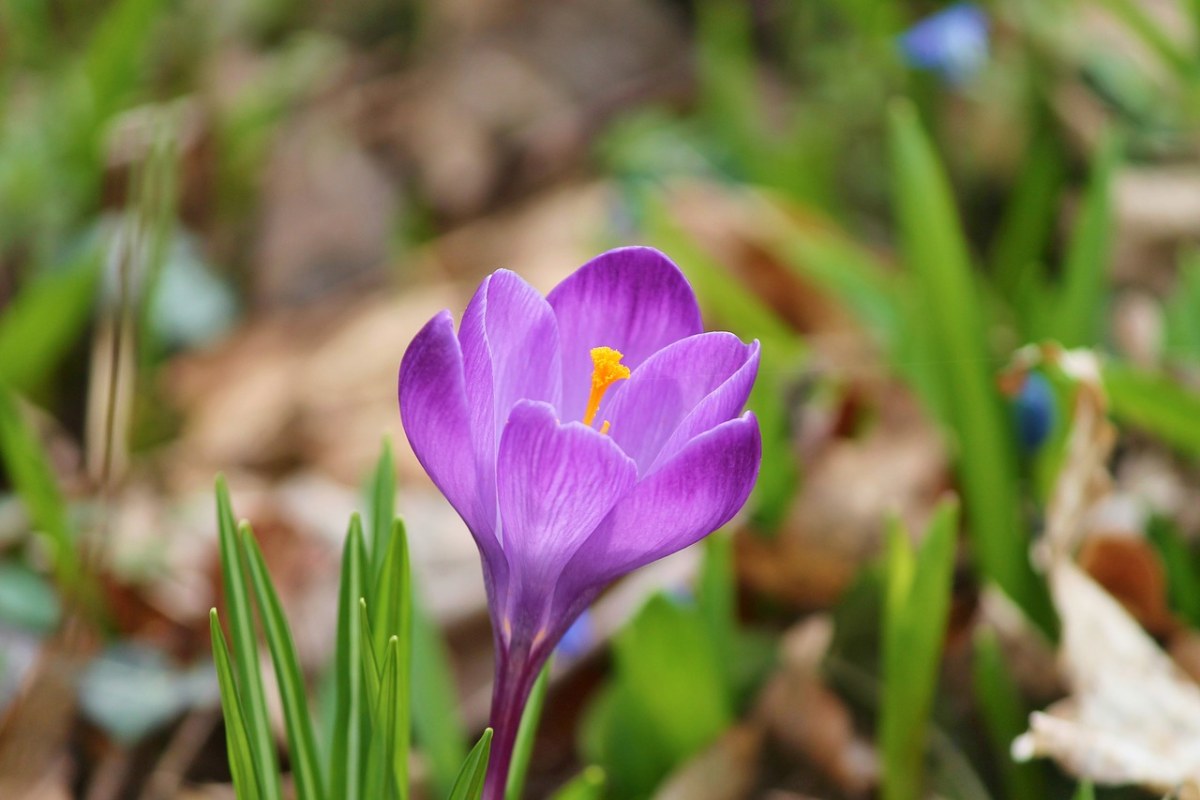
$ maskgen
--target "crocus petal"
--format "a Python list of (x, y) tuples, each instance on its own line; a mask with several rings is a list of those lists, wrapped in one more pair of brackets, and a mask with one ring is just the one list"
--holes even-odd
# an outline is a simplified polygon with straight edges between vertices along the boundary
[(512, 271), (500, 270), (485, 278), (464, 313), (459, 332), (475, 457), (479, 472), (480, 486), (490, 490), (494, 508), (495, 464), (502, 426), (517, 401), (527, 399), (557, 403), (561, 392), (561, 366), (556, 319), (546, 299)]
[(562, 348), (563, 394), (560, 408), (563, 419), (582, 419), (586, 407), (592, 371), (590, 349), (601, 346), (611, 347), (624, 354), (624, 363), (634, 370), (654, 353), (675, 341), (702, 332), (701, 317), (694, 293), (680, 270), (658, 250), (642, 247), (630, 247), (610, 251), (591, 260), (557, 286), (547, 298), (557, 317)]
[(543, 403), (521, 402), (514, 408), (502, 434), (497, 469), (499, 509), (502, 521), (504, 546), (510, 569), (509, 611), (504, 619), (508, 626), (522, 629), (532, 637), (543, 622), (541, 611), (548, 609), (551, 593), (562, 567), (636, 481), (636, 466), (611, 439), (577, 422), (559, 423), (551, 406)]
[(399, 405), (405, 433), (416, 456), (435, 484), (459, 513), (483, 547), (496, 550), (494, 500), (487, 501), (489, 493), (481, 494), (473, 452), (464, 379), (463, 355), (454, 334), (453, 319), (448, 311), (443, 311), (431, 319), (412, 340), (401, 362), (398, 385)]
[(669, 461), (639, 483), (620, 500), (590, 538), (580, 547), (564, 570), (555, 594), (556, 613), (567, 615), (574, 597), (587, 595), (605, 583), (636, 568), (684, 548), (728, 522), (744, 504), (754, 484), (761, 459), (761, 439), (756, 417), (749, 412), (741, 417), (726, 422), (692, 440)]
[[(611, 423), (610, 434), (626, 453), (637, 462), (640, 474), (647, 474), (668, 441), (678, 442), (672, 453), (695, 436), (740, 414), (756, 375), (759, 348), (757, 342), (747, 345), (731, 333), (715, 332), (697, 335), (675, 342), (652, 356), (614, 389), (612, 401), (606, 410), (606, 417)], [(685, 430), (679, 430), (686, 419)]]

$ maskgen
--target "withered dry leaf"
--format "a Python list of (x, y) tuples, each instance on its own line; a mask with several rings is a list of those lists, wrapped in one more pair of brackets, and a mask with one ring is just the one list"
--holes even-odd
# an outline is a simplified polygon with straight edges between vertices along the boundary
[(1162, 563), (1153, 547), (1141, 535), (1091, 535), (1085, 541), (1079, 555), (1079, 565), (1110, 594), (1121, 602), (1124, 607), (1148, 631), (1157, 636), (1166, 636), (1177, 626), (1167, 603), (1167, 580)]
[[(1109, 494), (1112, 482), (1106, 465), (1116, 434), (1106, 417), (1106, 403), (1096, 357), (1090, 351), (1057, 351), (1050, 348), (1028, 348), (1020, 353), (1016, 363), (1029, 367), (1043, 359), (1060, 367), (1077, 385), (1065, 459), (1047, 513), (1045, 538), (1038, 554), (1047, 573), (1052, 595), (1063, 626), (1058, 663), (1072, 694), (1030, 718), (1030, 730), (1013, 742), (1013, 756), (1021, 761), (1040, 756), (1052, 757), (1069, 772), (1097, 783), (1139, 785), (1159, 792), (1200, 791), (1200, 688), (1164, 653), (1123, 606), (1075, 563), (1074, 556), (1088, 531), (1088, 518)], [(1097, 550), (1106, 544), (1093, 542), (1084, 545), (1084, 562), (1111, 578)], [(1134, 609), (1156, 617), (1165, 613), (1156, 600), (1148, 600), (1140, 596), (1126, 599)]]
[(1013, 743), (1013, 756), (1021, 760), (1048, 755), (1074, 774), (1101, 783), (1132, 783), (1165, 793), (1185, 786), (1200, 792), (1200, 686), (1190, 680), (1141, 628), (1122, 606), (1069, 560), (1056, 562), (1050, 576), (1052, 592), (1063, 623), (1061, 666), (1074, 694), (1031, 717), (1030, 730)]

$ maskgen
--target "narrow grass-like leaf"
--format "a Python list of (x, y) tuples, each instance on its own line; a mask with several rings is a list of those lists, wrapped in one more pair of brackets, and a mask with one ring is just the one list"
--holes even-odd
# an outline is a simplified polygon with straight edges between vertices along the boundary
[(375, 715), (379, 706), (379, 698), (381, 690), (381, 665), (379, 661), (372, 642), (373, 631), (370, 621), (366, 601), (360, 598), (359, 603), (360, 635), (363, 644), (362, 655), (362, 667), (368, 706), (372, 715), (372, 724), (378, 724)]
[(396, 476), (391, 441), (385, 437), (381, 446), (381, 451), (369, 482), (370, 510), (368, 519), (370, 535), (369, 544), (373, 580), (378, 581), (386, 559), (395, 513)]
[(40, 532), (50, 552), (60, 590), (64, 592), (79, 592), (83, 578), (66, 502), (49, 461), (36, 434), (22, 413), (14, 394), (0, 382), (0, 459), (36, 530)]
[(377, 654), (382, 653), (388, 639), (393, 636), (399, 636), (403, 642), (410, 637), (411, 617), (411, 571), (408, 553), (406, 532), (403, 520), (395, 519), (392, 524), (392, 529), (387, 538), (387, 548), (383, 558), (383, 567), (377, 575), (371, 597), (372, 604), (371, 611), (373, 623), (373, 641)]
[(1112, 178), (1122, 147), (1119, 136), (1109, 134), (1101, 146), (1072, 235), (1065, 260), (1061, 287), (1055, 313), (1047, 319), (1053, 326), (1045, 334), (1067, 347), (1085, 347), (1095, 345), (1099, 338), (1107, 286), (1109, 257), (1112, 237), (1111, 186)]
[(337, 645), (335, 655), (336, 706), (332, 751), (330, 796), (347, 800), (357, 800), (362, 797), (368, 746), (369, 719), (363, 665), (363, 630), (360, 622), (359, 601), (363, 594), (367, 568), (361, 520), (356, 513), (352, 518), (343, 551), (338, 613)]
[(361, 666), (372, 734), (367, 752), (365, 794), (366, 798), (375, 798), (383, 796), (392, 784), (392, 770), (388, 768), (382, 738), (377, 732), (382, 730), (381, 704), (380, 699), (382, 691), (381, 678), (381, 667), (373, 643), (373, 629), (369, 618), (366, 599), (359, 599), (360, 640), (362, 644)]
[(0, 381), (17, 391), (28, 392), (41, 383), (79, 337), (93, 309), (99, 273), (99, 253), (89, 248), (84, 255), (66, 268), (33, 280), (14, 298), (0, 317)]
[(1027, 706), (1006, 666), (998, 639), (992, 630), (981, 629), (975, 639), (974, 660), (974, 681), (975, 697), (981, 711), (996, 759), (1000, 766), (1007, 796), (1012, 800), (1047, 797), (1043, 765), (1035, 762), (1019, 763), (1012, 758), (1010, 748), (1012, 741), (1026, 730), (1028, 718)]
[(275, 671), (282, 703), (298, 800), (323, 800), (325, 787), (309, 710), (305, 686), (300, 670), (292, 636), (277, 595), (252, 532), (245, 522), (239, 529), (242, 547)]
[(955, 503), (942, 503), (937, 509), (923, 544), (916, 552), (899, 522), (893, 522), (889, 535), (883, 641), (883, 692), (879, 733), (883, 767), (882, 797), (886, 800), (917, 800), (922, 794), (928, 725), (937, 680), (950, 603), (958, 513)]
[[(392, 780), (386, 792), (389, 797), (407, 798), (407, 750), (401, 751), (401, 728), (406, 726), (407, 721), (399, 718), (397, 697), (399, 693), (401, 650), (398, 638), (394, 636), (386, 642), (384, 665), (381, 675), (379, 706), (376, 717), (379, 721), (376, 734), (380, 738), (386, 763), (390, 761)], [(400, 762), (402, 756), (404, 760), (403, 767)]]
[(1028, 266), (1041, 261), (1045, 256), (1046, 246), (1054, 227), (1060, 191), (1065, 177), (1065, 165), (1059, 139), (1048, 122), (1040, 125), (1031, 142), (992, 244), (989, 262), (995, 282), (1009, 300), (1015, 302), (1018, 287)]
[(236, 796), (242, 800), (257, 800), (261, 797), (258, 778), (255, 773), (255, 765), (241, 704), (233, 674), (228, 648), (218, 620), (216, 608), (210, 611), (210, 630), (214, 660), (219, 684), (222, 711), (225, 722), (225, 732), (228, 757)]
[(438, 796), (445, 796), (451, 789), (469, 748), (459, 708), (453, 672), (447, 651), (436, 622), (428, 616), (414, 585), (412, 595), (412, 686), (411, 693), (413, 729), (429, 768), (431, 785)]
[(549, 658), (540, 672), (524, 708), (518, 730), (506, 785), (505, 796), (506, 800), (521, 800), (530, 761), (548, 689), (553, 658)]
[(1166, 376), (1141, 370), (1118, 362), (1109, 362), (1103, 366), (1103, 382), (1111, 404), (1113, 414), (1120, 421), (1142, 429), (1160, 438), (1170, 446), (1195, 458), (1200, 458), (1200, 397)]
[(226, 604), (230, 617), (230, 629), (234, 645), (233, 663), (245, 718), (246, 729), (264, 800), (278, 800), (282, 797), (277, 753), (267, 708), (258, 655), (258, 644), (247, 586), (241, 550), (238, 544), (237, 526), (225, 477), (218, 474), (216, 481), (217, 514), (220, 557)]
[(894, 201), (901, 234), (904, 261), (915, 276), (917, 336), (931, 345), (937, 364), (936, 377), (942, 384), (938, 392), (956, 438), (956, 460), (973, 547), (983, 576), (997, 583), (1043, 630), (1053, 630), (1053, 614), (1046, 589), (1033, 573), (1027, 556), (1028, 540), (1017, 511), (1020, 507), (1015, 446), (1011, 426), (993, 381), (993, 365), (984, 335), (984, 315), (964, 236), (946, 177), (911, 105), (901, 103), (892, 108), (889, 139), (892, 159)]
[(605, 774), (602, 768), (593, 765), (588, 767), (553, 794), (551, 800), (600, 800), (604, 797), (605, 781)]
[(1082, 782), (1078, 787), (1076, 792), (1073, 797), (1073, 800), (1095, 800), (1095, 793), (1093, 785), (1089, 782)]
[(487, 728), (466, 758), (447, 800), (478, 800), (481, 796), (489, 758), (493, 732), (491, 728)]
[(379, 573), (374, 595), (377, 610), (372, 610), (374, 616), (374, 643), (376, 655), (384, 651), (390, 639), (396, 637), (399, 650), (397, 666), (396, 690), (393, 696), (398, 723), (396, 743), (392, 754), (397, 774), (403, 776), (402, 785), (407, 785), (408, 762), (411, 734), (410, 690), (412, 655), (411, 571), (405, 527), (401, 520), (393, 520), (383, 567)]

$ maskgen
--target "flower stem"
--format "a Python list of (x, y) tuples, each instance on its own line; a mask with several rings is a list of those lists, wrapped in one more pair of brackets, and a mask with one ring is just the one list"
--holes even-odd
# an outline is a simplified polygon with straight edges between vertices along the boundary
[(525, 705), (538, 675), (540, 665), (523, 653), (499, 653), (497, 659), (490, 720), (494, 733), (482, 800), (504, 800), (511, 762)]

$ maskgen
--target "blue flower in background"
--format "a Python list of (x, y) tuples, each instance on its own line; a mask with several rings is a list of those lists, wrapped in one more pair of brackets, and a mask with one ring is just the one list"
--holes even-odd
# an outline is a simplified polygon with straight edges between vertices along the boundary
[(1040, 372), (1030, 372), (1026, 376), (1021, 388), (1013, 399), (1013, 413), (1018, 440), (1023, 451), (1027, 453), (1034, 453), (1046, 440), (1052, 431), (1055, 415), (1055, 399), (1053, 389), (1047, 379)]
[(586, 654), (594, 641), (596, 636), (590, 612), (585, 610), (569, 627), (560, 640), (556, 648), (556, 653), (561, 657), (571, 660), (579, 658)]
[(936, 73), (947, 83), (956, 86), (964, 85), (978, 73), (988, 57), (988, 19), (979, 7), (970, 3), (960, 3), (951, 6), (915, 24), (899, 37), (899, 45), (905, 60), (911, 67)]

